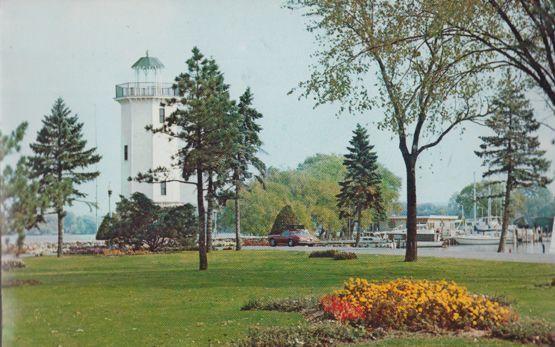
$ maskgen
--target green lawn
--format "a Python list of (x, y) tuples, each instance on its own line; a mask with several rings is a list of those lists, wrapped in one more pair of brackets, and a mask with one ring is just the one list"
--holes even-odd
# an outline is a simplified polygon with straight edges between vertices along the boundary
[[(555, 323), (555, 288), (535, 285), (549, 283), (555, 276), (555, 266), (544, 264), (508, 263), (450, 259), (422, 258), (416, 263), (404, 263), (400, 257), (361, 255), (357, 261), (336, 261), (329, 259), (308, 259), (306, 253), (271, 251), (217, 251), (209, 254), (209, 271), (197, 272), (198, 255), (193, 252), (158, 255), (111, 257), (98, 256), (46, 257), (24, 259), (28, 267), (7, 275), (22, 279), (36, 279), (42, 281), (40, 285), (4, 289), (5, 306), (3, 339), (6, 346), (108, 346), (206, 345), (231, 342), (244, 336), (250, 326), (265, 325), (305, 324), (303, 319), (299, 314), (272, 312), (240, 311), (241, 305), (251, 297), (267, 296), (284, 297), (302, 294), (322, 294), (339, 287), (349, 276), (360, 276), (370, 279), (390, 279), (401, 277), (453, 280), (465, 285), (474, 292), (505, 296), (515, 302), (515, 306), (522, 316), (541, 317)], [(457, 338), (408, 338), (404, 339), (386, 339), (376, 344), (387, 346), (398, 345), (437, 344), (462, 345), (472, 343), (483, 346), (485, 341)], [(504, 341), (490, 341), (492, 345), (509, 345)]]

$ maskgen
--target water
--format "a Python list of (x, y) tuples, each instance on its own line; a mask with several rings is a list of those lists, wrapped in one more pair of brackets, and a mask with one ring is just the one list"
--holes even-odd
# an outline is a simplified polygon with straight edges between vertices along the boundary
[[(520, 254), (540, 254), (544, 253), (543, 251), (542, 244), (538, 242), (532, 243), (522, 243), (516, 247), (511, 243), (506, 243), (505, 248), (505, 252)], [(497, 251), (498, 245), (457, 245), (442, 249), (447, 252), (473, 252), (496, 253)], [(545, 249), (545, 253), (548, 253), (550, 248), (550, 241), (544, 241)]]

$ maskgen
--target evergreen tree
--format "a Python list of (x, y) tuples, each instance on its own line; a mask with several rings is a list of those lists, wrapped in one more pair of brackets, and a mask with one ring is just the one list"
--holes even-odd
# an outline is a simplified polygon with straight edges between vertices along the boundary
[(361, 224), (361, 217), (363, 212), (368, 209), (372, 209), (376, 218), (381, 218), (384, 213), (383, 202), (381, 190), (381, 178), (378, 171), (377, 156), (373, 151), (373, 146), (369, 145), (367, 131), (358, 123), (350, 143), (352, 147), (348, 147), (349, 153), (344, 156), (344, 165), (347, 170), (344, 180), (340, 184), (340, 192), (337, 196), (337, 202), (340, 213), (340, 218), (355, 218), (357, 222), (357, 233), (355, 246), (358, 246), (360, 240)]
[[(196, 185), (197, 197), (199, 248), (199, 270), (206, 270), (208, 266), (207, 249), (211, 241), (211, 232), (212, 226), (211, 217), (215, 202), (215, 193), (219, 186), (217, 176), (224, 171), (226, 162), (231, 154), (236, 130), (236, 112), (233, 112), (234, 104), (229, 95), (229, 86), (224, 83), (223, 75), (214, 59), (205, 58), (196, 46), (192, 51), (192, 57), (187, 60), (187, 72), (183, 73), (176, 77), (174, 87), (180, 97), (167, 101), (171, 104), (177, 104), (177, 110), (167, 117), (164, 124), (159, 128), (147, 127), (152, 132), (165, 134), (173, 138), (179, 139), (183, 145), (174, 156), (175, 160), (173, 164), (181, 173), (181, 179), (172, 178), (168, 176), (169, 168), (156, 168), (140, 174), (134, 179), (138, 181), (151, 183), (163, 181), (174, 181)], [(208, 202), (205, 208), (205, 198)]]
[(247, 181), (253, 177), (253, 173), (250, 169), (252, 166), (258, 173), (254, 177), (262, 184), (266, 169), (265, 165), (257, 156), (262, 143), (258, 135), (262, 129), (257, 120), (262, 118), (262, 114), (252, 107), (253, 96), (249, 87), (245, 92), (240, 96), (240, 100), (238, 105), (239, 123), (239, 129), (236, 141), (232, 165), (232, 178), (234, 189), (234, 193), (233, 197), (234, 201), (236, 250), (241, 250), (241, 238), (240, 240), (241, 224), (240, 201), (241, 190)]
[(99, 171), (86, 171), (88, 166), (98, 163), (101, 158), (94, 147), (86, 149), (87, 142), (82, 135), (83, 123), (80, 123), (77, 115), (71, 115), (71, 110), (67, 107), (62, 99), (58, 98), (52, 107), (50, 115), (46, 115), (42, 122), (43, 126), (38, 132), (36, 142), (30, 145), (34, 153), (29, 160), (31, 173), (31, 177), (38, 179), (39, 185), (39, 194), (48, 201), (48, 206), (57, 215), (58, 225), (58, 245), (57, 254), (59, 258), (62, 254), (63, 236), (63, 220), (66, 214), (64, 207), (72, 204), (77, 200), (90, 204), (82, 200), (87, 195), (78, 190), (79, 185), (94, 179), (99, 175)]
[(540, 125), (534, 118), (532, 107), (524, 94), (524, 86), (515, 82), (512, 76), (508, 72), (499, 85), (499, 92), (494, 101), (497, 110), (491, 117), (486, 120), (486, 125), (493, 130), (494, 135), (480, 137), (482, 141), (479, 151), (475, 151), (476, 155), (483, 159), (483, 166), (487, 166), (487, 170), (482, 177), (497, 175), (505, 175), (505, 186), (503, 212), (502, 231), (498, 248), (498, 252), (503, 252), (507, 231), (511, 206), (511, 192), (519, 187), (544, 186), (552, 181), (543, 175), (549, 168), (550, 162), (543, 158), (545, 151), (539, 149), (540, 142), (535, 134)]

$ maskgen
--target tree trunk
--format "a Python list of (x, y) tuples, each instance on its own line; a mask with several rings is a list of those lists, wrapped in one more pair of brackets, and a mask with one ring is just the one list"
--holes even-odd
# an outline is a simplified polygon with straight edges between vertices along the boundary
[(212, 174), (210, 171), (208, 174), (207, 204), (206, 219), (206, 231), (207, 253), (212, 249), (212, 240), (213, 222), (212, 222), (214, 206), (214, 188), (212, 178)]
[(235, 231), (236, 245), (236, 249), (237, 251), (241, 250), (240, 225), (240, 214), (239, 195), (240, 187), (238, 182), (236, 182), (235, 193)]
[(62, 209), (58, 209), (57, 212), (57, 218), (58, 238), (57, 257), (61, 257), (62, 256), (63, 238), (63, 224), (64, 226), (63, 220), (64, 216), (64, 212)]
[(416, 235), (417, 231), (416, 210), (417, 205), (416, 190), (415, 160), (410, 156), (405, 160), (407, 179), (407, 219), (406, 224), (407, 234), (406, 245), (405, 262), (417, 261), (417, 246)]
[(355, 247), (357, 247), (359, 246), (361, 229), (361, 211), (358, 211), (357, 214), (357, 232), (356, 236)]
[(203, 173), (198, 164), (196, 172), (197, 174), (197, 201), (199, 237), (198, 245), (199, 247), (199, 270), (206, 270), (208, 266), (206, 247), (206, 241), (205, 218), (204, 195), (203, 182)]
[(510, 202), (511, 186), (510, 182), (511, 178), (511, 174), (509, 170), (506, 184), (505, 197), (503, 209), (502, 229), (499, 243), (497, 252), (502, 253), (505, 249), (505, 244), (508, 227), (510, 208)]

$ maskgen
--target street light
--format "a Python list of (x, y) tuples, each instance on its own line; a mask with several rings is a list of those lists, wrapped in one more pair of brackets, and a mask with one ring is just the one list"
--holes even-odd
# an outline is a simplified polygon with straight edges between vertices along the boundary
[(111, 198), (112, 192), (111, 187), (109, 182), (108, 185), (108, 192), (109, 208), (109, 215), (110, 219), (112, 217), (111, 212)]

